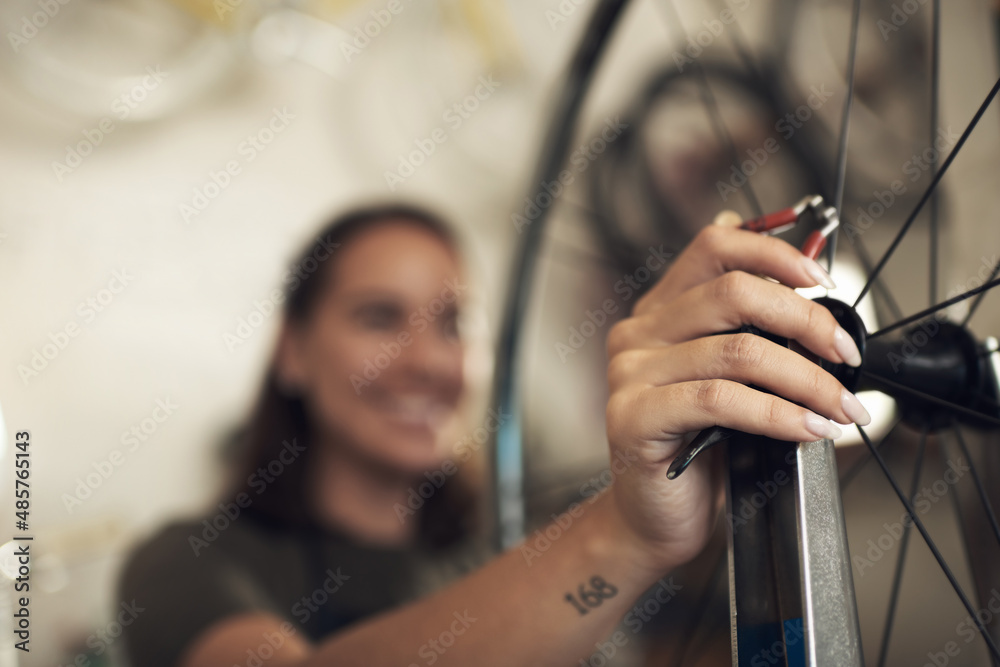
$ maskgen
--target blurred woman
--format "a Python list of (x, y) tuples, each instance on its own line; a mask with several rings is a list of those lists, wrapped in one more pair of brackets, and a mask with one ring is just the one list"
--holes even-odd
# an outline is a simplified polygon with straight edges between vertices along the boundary
[[(571, 510), (548, 551), (529, 558), (515, 548), (473, 571), (479, 560), (473, 533), (474, 502), (453, 450), (466, 387), (458, 319), (466, 284), (453, 237), (435, 217), (417, 209), (389, 208), (358, 211), (326, 228), (296, 262), (298, 282), (289, 283), (278, 346), (247, 432), (249, 459), (238, 486), (208, 519), (167, 528), (136, 551), (124, 574), (121, 594), (145, 609), (127, 630), (128, 648), (135, 665), (190, 667), (245, 665), (575, 665), (617, 624), (643, 590), (702, 550), (715, 520), (719, 493), (706, 456), (671, 483), (664, 474), (687, 434), (717, 424), (790, 441), (838, 436), (840, 430), (828, 420), (868, 422), (860, 402), (825, 371), (790, 350), (751, 335), (715, 335), (747, 322), (789, 338), (836, 363), (861, 363), (857, 350), (827, 310), (792, 291), (830, 280), (818, 265), (781, 240), (716, 225), (702, 232), (659, 282), (609, 334), (608, 436), (612, 454), (629, 465), (617, 470), (610, 489)], [(411, 492), (430, 482), (434, 487), (425, 503), (413, 503)]]

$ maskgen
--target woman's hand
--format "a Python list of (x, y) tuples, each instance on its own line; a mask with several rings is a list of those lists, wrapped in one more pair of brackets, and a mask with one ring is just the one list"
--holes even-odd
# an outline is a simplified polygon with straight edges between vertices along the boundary
[[(617, 510), (647, 551), (652, 568), (668, 568), (693, 558), (707, 542), (716, 514), (718, 497), (707, 457), (700, 457), (682, 476), (668, 482), (665, 471), (685, 441), (685, 437), (714, 424), (793, 442), (839, 437), (841, 431), (831, 422), (868, 424), (869, 416), (858, 400), (831, 375), (798, 353), (753, 334), (712, 335), (748, 324), (795, 341), (812, 352), (835, 363), (861, 364), (858, 348), (827, 309), (795, 293), (792, 288), (833, 284), (819, 265), (782, 240), (733, 227), (734, 213), (726, 212), (697, 236), (653, 289), (638, 301), (632, 316), (616, 324), (608, 336), (610, 398), (607, 407), (607, 427), (613, 458), (632, 462), (617, 474), (613, 489)], [(751, 383), (775, 393), (771, 394), (750, 388)]]

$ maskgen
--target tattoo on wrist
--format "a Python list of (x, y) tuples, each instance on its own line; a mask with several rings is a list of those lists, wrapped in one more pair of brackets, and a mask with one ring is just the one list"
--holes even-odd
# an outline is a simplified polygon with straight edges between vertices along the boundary
[(618, 592), (617, 587), (603, 579), (601, 576), (595, 575), (589, 579), (589, 590), (588, 583), (580, 583), (576, 597), (568, 591), (563, 598), (578, 611), (581, 616), (588, 613), (590, 608), (599, 607), (606, 599), (614, 597)]

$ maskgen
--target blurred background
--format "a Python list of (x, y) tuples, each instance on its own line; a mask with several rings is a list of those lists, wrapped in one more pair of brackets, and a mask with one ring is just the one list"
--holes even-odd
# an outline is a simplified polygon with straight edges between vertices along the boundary
[[(487, 376), (521, 216), (530, 215), (529, 192), (553, 96), (595, 0), (373, 0), (6, 0), (0, 12), (0, 283), (1, 325), (0, 400), (7, 434), (26, 429), (32, 433), (33, 635), (30, 655), (1, 648), (0, 665), (64, 665), (85, 654), (88, 664), (122, 664), (109, 628), (119, 604), (113, 584), (128, 548), (171, 517), (206, 511), (220, 492), (225, 473), (224, 442), (248, 409), (277, 333), (272, 291), (281, 287), (289, 259), (329, 216), (356, 203), (389, 198), (420, 202), (444, 213), (464, 231), (477, 290), (471, 329), (487, 351), (473, 360)], [(527, 503), (533, 527), (600, 482), (607, 460), (604, 436), (604, 334), (637, 298), (614, 289), (627, 276), (648, 287), (656, 277), (637, 273), (654, 247), (674, 252), (723, 207), (754, 213), (737, 180), (749, 176), (764, 211), (780, 209), (833, 183), (837, 130), (844, 99), (849, 3), (819, 0), (640, 1), (630, 4), (586, 101), (569, 188), (555, 199), (521, 358), (527, 459)], [(927, 163), (929, 2), (864, 2), (844, 215), (877, 259), (929, 181)], [(1000, 111), (993, 106), (950, 171), (941, 193), (939, 300), (982, 282), (1000, 253), (996, 184), (1000, 155)], [(946, 4), (942, 21), (941, 136), (952, 145), (997, 77), (996, 8), (985, 0)], [(916, 664), (947, 641), (965, 612), (935, 601), (946, 584), (941, 574), (918, 562), (909, 573), (891, 664)], [(885, 282), (903, 314), (928, 306), (928, 236), (923, 218), (886, 270)], [(903, 510), (881, 489), (845, 497), (852, 546), (878, 537), (882, 523)], [(877, 647), (891, 571), (886, 558), (878, 585), (866, 574), (859, 594), (866, 650)], [(693, 67), (708, 80), (738, 159), (716, 137)], [(858, 293), (863, 274), (843, 237), (836, 279), (849, 296)], [(691, 567), (691, 596), (672, 613), (688, 620), (711, 576), (709, 562)], [(701, 640), (701, 654), (728, 655), (725, 609)], [(978, 338), (1000, 333), (1000, 309), (986, 303), (972, 323)], [(959, 540), (950, 506), (943, 502), (931, 515), (947, 545)], [(869, 329), (893, 317), (885, 299), (871, 300)], [(872, 395), (865, 400), (883, 426), (893, 417), (891, 403)], [(635, 642), (620, 664), (643, 664), (643, 643)], [(593, 315), (608, 298), (619, 312), (599, 324)], [(978, 646), (951, 664), (986, 664)], [(934, 605), (955, 617), (922, 624)], [(0, 494), (12, 493), (9, 473), (3, 472)], [(9, 441), (0, 465), (12, 466)], [(675, 647), (677, 624), (664, 643)]]

